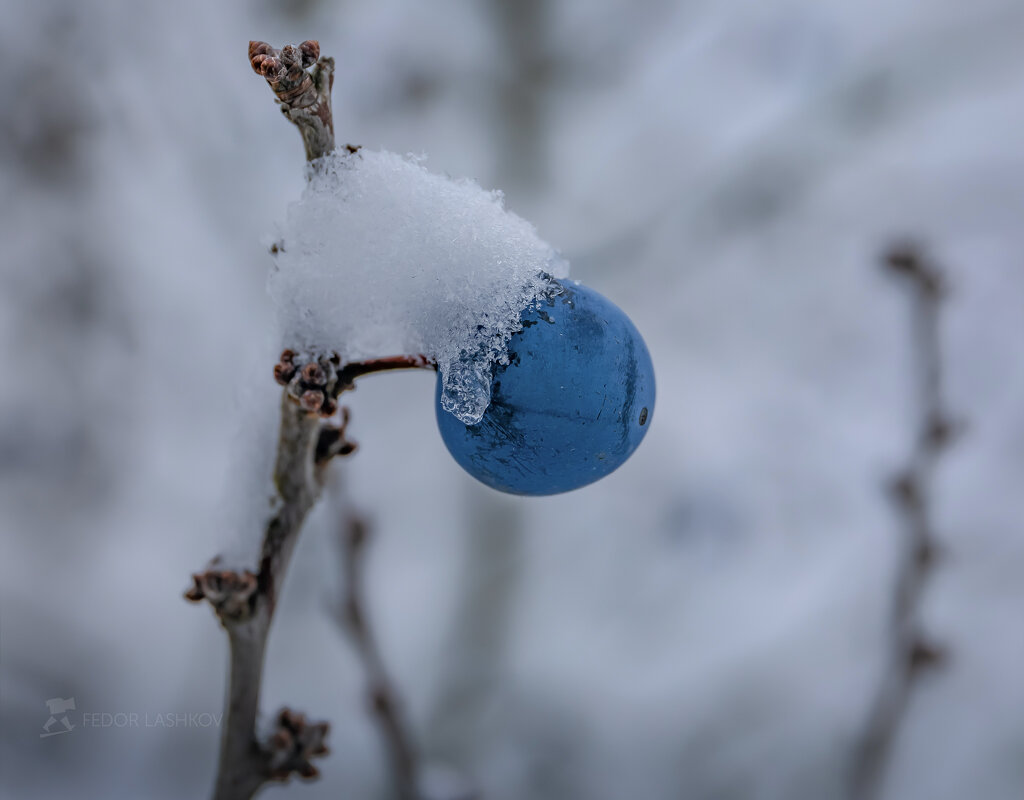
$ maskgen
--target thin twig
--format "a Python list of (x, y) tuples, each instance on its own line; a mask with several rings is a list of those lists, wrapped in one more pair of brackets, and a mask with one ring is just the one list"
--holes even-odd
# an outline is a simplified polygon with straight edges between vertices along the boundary
[(305, 411), (286, 390), (281, 400), (281, 424), (274, 475), (278, 496), (278, 508), (265, 527), (257, 574), (216, 569), (216, 565), (193, 576), (193, 586), (185, 596), (192, 601), (209, 600), (229, 637), (230, 665), (218, 771), (214, 792), (214, 800), (247, 800), (268, 780), (285, 780), (292, 772), (309, 779), (318, 774), (310, 759), (327, 753), (324, 742), (328, 729), (327, 723), (307, 723), (304, 717), (284, 708), (278, 715), (275, 728), (267, 738), (257, 736), (257, 721), (264, 656), (272, 619), (287, 568), (305, 517), (320, 495), (323, 481), (323, 464), (316, 464), (315, 453), (323, 426), (318, 416)]
[(400, 370), (421, 369), (436, 371), (437, 367), (435, 360), (422, 354), (400, 355), (343, 363), (336, 352), (304, 364), (296, 363), (302, 359), (294, 350), (287, 349), (282, 352), (279, 363), (274, 366), (274, 378), (281, 386), (293, 386), (295, 397), (306, 410), (317, 413), (322, 417), (332, 417), (338, 410), (336, 399), (340, 394), (355, 389), (355, 380), (368, 375)]
[(387, 670), (368, 617), (364, 583), (365, 569), (365, 555), (370, 536), (369, 524), (355, 514), (350, 514), (339, 531), (344, 590), (337, 612), (339, 622), (348, 634), (365, 674), (368, 702), (390, 765), (395, 797), (399, 800), (417, 800), (419, 762), (413, 736), (405, 719), (399, 694)]
[(429, 722), (426, 729), (431, 755), (454, 765), (467, 765), (476, 760), (486, 743), (483, 727), (490, 706), (502, 680), (502, 668), (507, 656), (517, 597), (522, 588), (525, 541), (521, 507), (512, 498), (494, 497), (474, 489), (469, 498), (469, 525), (464, 533), (463, 558), (456, 593), (455, 614), (451, 620)]
[(339, 371), (339, 378), (338, 383), (339, 391), (343, 391), (351, 387), (355, 379), (371, 374), (388, 371), (414, 369), (420, 369), (437, 370), (437, 365), (435, 360), (425, 355), (402, 355), (347, 363)]
[[(310, 408), (303, 379), (308, 367), (327, 380), (335, 378), (332, 362), (323, 359), (290, 375), (281, 399), (279, 437), (274, 472), (277, 500), (276, 510), (265, 526), (257, 573), (217, 569), (215, 560), (209, 569), (193, 575), (193, 585), (185, 596), (192, 601), (209, 600), (229, 636), (230, 664), (220, 754), (214, 790), (214, 800), (248, 800), (268, 780), (286, 780), (293, 772), (306, 779), (318, 775), (310, 759), (326, 753), (327, 723), (308, 723), (303, 715), (282, 708), (270, 735), (262, 739), (256, 732), (264, 657), (272, 618), (292, 553), (306, 516), (321, 494), (324, 465), (331, 456), (348, 454), (355, 449), (344, 440), (344, 419), (340, 427), (321, 423), (321, 408)], [(333, 59), (319, 57), (319, 43), (311, 41), (278, 51), (261, 42), (249, 42), (249, 57), (254, 70), (265, 76), (287, 117), (301, 130), (309, 162), (330, 152), (334, 146), (330, 93), (333, 76)], [(324, 388), (333, 396), (334, 382)]]
[[(277, 728), (268, 739), (257, 737), (256, 726), (264, 655), (274, 609), (301, 526), (322, 492), (326, 466), (333, 457), (351, 455), (357, 446), (347, 438), (348, 410), (341, 409), (340, 424), (328, 420), (338, 409), (335, 397), (353, 386), (354, 377), (398, 368), (424, 368), (428, 362), (421, 356), (402, 356), (341, 366), (334, 354), (301, 365), (294, 351), (285, 350), (274, 370), (275, 378), (286, 387), (281, 400), (281, 423), (274, 477), (278, 495), (277, 511), (266, 525), (257, 573), (222, 570), (215, 566), (193, 576), (193, 586), (186, 596), (192, 601), (209, 600), (228, 633), (230, 646), (230, 676), (214, 800), (247, 800), (268, 780), (286, 779), (293, 772), (310, 779), (318, 774), (310, 759), (328, 752), (323, 744), (327, 731), (327, 723), (307, 724), (304, 718), (284, 708), (279, 714)], [(378, 715), (397, 725), (397, 712), (390, 713), (391, 692), (375, 694)], [(402, 787), (406, 785), (409, 758), (393, 763)]]
[(300, 131), (305, 147), (307, 160), (311, 162), (335, 150), (333, 115), (331, 107), (331, 92), (333, 85), (334, 59), (320, 56), (320, 47), (318, 41), (310, 40), (296, 46), (289, 45), (279, 50), (264, 42), (250, 40), (248, 54), (253, 70), (265, 77), (274, 92), (284, 114)]
[[(343, 365), (336, 354), (302, 357), (286, 349), (274, 369), (274, 378), (284, 387), (274, 478), (277, 494), (275, 512), (265, 526), (257, 572), (220, 569), (215, 558), (208, 569), (193, 575), (193, 585), (185, 596), (191, 601), (209, 600), (229, 637), (230, 664), (219, 762), (213, 800), (249, 800), (267, 780), (286, 780), (293, 773), (308, 779), (319, 774), (310, 759), (326, 753), (327, 722), (310, 723), (301, 715), (284, 708), (278, 712), (274, 729), (264, 738), (257, 733), (260, 690), (266, 645), (274, 612), (294, 546), (306, 516), (321, 495), (326, 466), (333, 457), (351, 455), (357, 447), (345, 437), (348, 413), (342, 408), (340, 424), (329, 421), (338, 411), (337, 395), (354, 387), (353, 381), (362, 375), (402, 368), (432, 368), (434, 363), (424, 356), (401, 356)], [(320, 57), (318, 42), (308, 41), (277, 50), (262, 42), (249, 42), (249, 58), (253, 69), (267, 79), (285, 116), (299, 128), (310, 163), (334, 150), (334, 132), (330, 96), (333, 79), (334, 59)], [(403, 776), (410, 769), (402, 764)]]
[(914, 443), (906, 464), (891, 481), (890, 491), (904, 528), (888, 633), (888, 663), (852, 766), (851, 792), (853, 800), (871, 800), (879, 796), (884, 776), (915, 680), (925, 668), (939, 666), (947, 656), (943, 650), (928, 642), (921, 630), (920, 607), (923, 593), (936, 560), (936, 545), (931, 506), (933, 476), (939, 460), (953, 439), (954, 428), (946, 410), (942, 394), (942, 361), (939, 326), (940, 308), (946, 292), (943, 274), (912, 245), (899, 245), (887, 252), (884, 262), (887, 270), (906, 282), (910, 290), (916, 386), (920, 417)]

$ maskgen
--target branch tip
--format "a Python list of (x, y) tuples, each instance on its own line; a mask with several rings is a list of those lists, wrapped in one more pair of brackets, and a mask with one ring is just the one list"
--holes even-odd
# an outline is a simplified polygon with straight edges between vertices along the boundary
[(883, 266), (893, 274), (912, 280), (918, 289), (928, 298), (935, 301), (941, 300), (946, 296), (948, 288), (943, 271), (931, 262), (922, 246), (913, 240), (904, 240), (892, 244), (884, 253), (882, 257)]
[(330, 94), (333, 83), (334, 61), (330, 58), (321, 58), (319, 41), (307, 40), (298, 45), (287, 45), (279, 50), (262, 41), (249, 41), (248, 56), (252, 69), (267, 80), (286, 117), (299, 129), (304, 141), (307, 160), (312, 162), (334, 151), (334, 128)]

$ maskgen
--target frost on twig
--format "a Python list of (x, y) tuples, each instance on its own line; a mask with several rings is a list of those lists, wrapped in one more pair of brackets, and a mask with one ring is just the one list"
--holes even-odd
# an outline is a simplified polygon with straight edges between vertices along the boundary
[(940, 344), (939, 313), (946, 291), (944, 276), (914, 245), (904, 244), (891, 248), (884, 258), (884, 267), (909, 288), (912, 309), (914, 374), (919, 408), (918, 428), (907, 462), (890, 481), (891, 495), (904, 528), (896, 574), (896, 583), (887, 634), (887, 659), (880, 687), (852, 764), (851, 800), (870, 800), (878, 796), (890, 756), (915, 680), (924, 670), (942, 665), (947, 653), (925, 637), (921, 629), (920, 608), (923, 593), (936, 561), (936, 544), (931, 502), (933, 475), (940, 459), (958, 432), (946, 409), (942, 393), (942, 357)]

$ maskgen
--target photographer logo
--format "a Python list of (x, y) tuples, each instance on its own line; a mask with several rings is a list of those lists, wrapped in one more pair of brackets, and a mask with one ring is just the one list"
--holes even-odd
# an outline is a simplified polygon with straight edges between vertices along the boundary
[(39, 736), (45, 738), (71, 732), (76, 727), (70, 720), (67, 712), (76, 710), (76, 705), (74, 697), (65, 699), (61, 698), (53, 698), (46, 701), (50, 717), (43, 726), (43, 732)]

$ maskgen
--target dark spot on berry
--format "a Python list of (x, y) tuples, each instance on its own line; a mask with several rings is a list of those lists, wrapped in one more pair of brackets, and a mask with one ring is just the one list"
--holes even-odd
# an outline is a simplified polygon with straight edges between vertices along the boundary
[(645, 425), (648, 418), (648, 407), (643, 407), (640, 412), (639, 419), (639, 425), (641, 426)]

